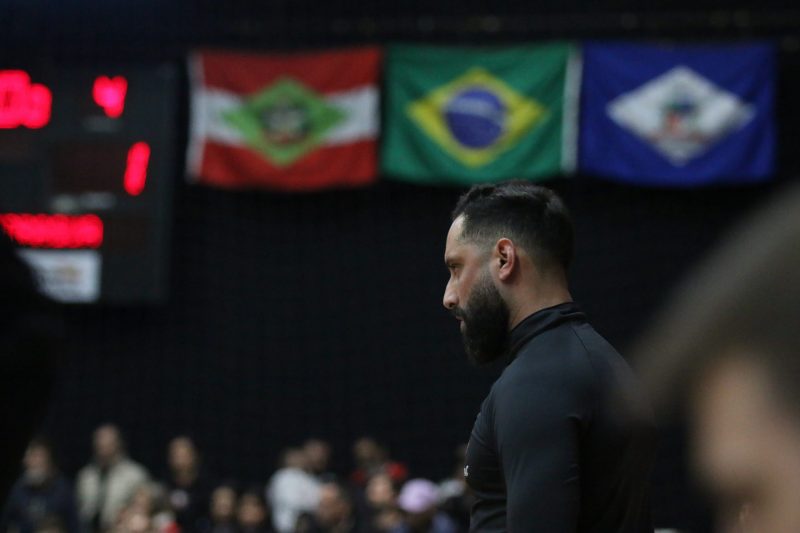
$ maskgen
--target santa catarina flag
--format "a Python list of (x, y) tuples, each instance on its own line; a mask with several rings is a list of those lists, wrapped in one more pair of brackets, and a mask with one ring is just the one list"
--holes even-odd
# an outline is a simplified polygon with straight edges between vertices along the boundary
[(571, 169), (574, 158), (576, 96), (579, 70), (573, 45), (565, 43), (554, 43), (549, 45), (500, 48), (470, 48), (414, 46), (395, 46), (388, 50), (386, 81), (386, 122), (381, 160), (382, 171), (401, 180), (421, 183), (473, 184), (514, 178), (535, 179), (554, 175)]
[(579, 169), (583, 172), (601, 175), (620, 181), (639, 185), (688, 187), (713, 184), (759, 182), (773, 175), (776, 137), (773, 113), (776, 57), (773, 46), (766, 44), (743, 44), (723, 46), (661, 46), (623, 43), (610, 44), (588, 43), (583, 48), (584, 63), (579, 138)]
[(190, 178), (200, 183), (228, 188), (265, 188), (293, 191), (364, 185), (373, 182), (376, 176), (379, 121), (378, 81), (381, 52), (375, 47), (315, 53), (276, 55), (205, 51), (193, 54), (190, 60), (191, 86), (191, 116), (188, 167)]

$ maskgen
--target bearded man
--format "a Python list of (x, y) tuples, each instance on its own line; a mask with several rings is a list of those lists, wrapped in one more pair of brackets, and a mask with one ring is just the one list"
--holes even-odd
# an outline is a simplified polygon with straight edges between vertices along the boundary
[(625, 360), (591, 326), (570, 295), (566, 278), (573, 247), (572, 221), (563, 203), (551, 190), (527, 183), (513, 182), (503, 184), (475, 186), (461, 197), (455, 209), (446, 244), (445, 262), (450, 274), (442, 303), (459, 321), (466, 351), (471, 361), (482, 365), (509, 355), (512, 359), (485, 399), (472, 431), (466, 455), (465, 478), (477, 497), (471, 513), (471, 532), (653, 532), (650, 516), (649, 479), (655, 445), (655, 433), (650, 406)]

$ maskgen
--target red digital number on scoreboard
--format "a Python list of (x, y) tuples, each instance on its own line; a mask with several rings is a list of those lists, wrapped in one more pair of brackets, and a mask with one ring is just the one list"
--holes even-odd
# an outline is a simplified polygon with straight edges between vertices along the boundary
[(149, 144), (145, 142), (137, 142), (130, 148), (128, 152), (123, 184), (126, 192), (132, 196), (138, 196), (143, 191), (145, 186), (151, 150)]
[(116, 76), (112, 78), (105, 76), (99, 76), (94, 81), (92, 94), (95, 103), (103, 109), (106, 115), (110, 118), (116, 119), (122, 115), (124, 108), (127, 91), (128, 83), (125, 77), (121, 76)]
[(84, 215), (42, 214), (9, 213), (11, 214), (0, 214), (0, 227), (15, 241), (20, 245), (39, 248), (69, 249), (73, 248), (99, 248), (103, 241), (104, 228), (102, 220), (98, 216), (91, 214)]
[(0, 70), (0, 129), (9, 129), (23, 126), (33, 129), (41, 128), (49, 123), (51, 115), (52, 101), (52, 93), (46, 86), (36, 83), (31, 83), (30, 76), (23, 70)]

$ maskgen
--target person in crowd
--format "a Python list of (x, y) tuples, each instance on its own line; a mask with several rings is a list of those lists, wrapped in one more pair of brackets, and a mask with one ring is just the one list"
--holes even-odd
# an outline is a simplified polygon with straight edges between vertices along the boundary
[(275, 530), (281, 533), (289, 533), (294, 530), (298, 517), (303, 513), (312, 512), (318, 506), (321, 483), (308, 471), (310, 467), (307, 455), (301, 448), (289, 448), (282, 453), (281, 467), (271, 478), (266, 491), (267, 500), (272, 510), (272, 519)]
[(476, 496), (471, 515), (471, 529), (481, 531), (531, 531), (535, 524), (547, 531), (598, 531), (644, 533), (653, 531), (650, 513), (650, 476), (655, 454), (656, 430), (647, 395), (623, 357), (593, 329), (569, 292), (568, 271), (573, 251), (573, 224), (565, 205), (553, 191), (524, 181), (474, 186), (458, 200), (446, 239), (444, 261), (449, 273), (442, 302), (458, 322), (466, 353), (476, 365), (502, 360), (511, 360), (489, 392), (473, 425), (463, 474)]
[(442, 481), (439, 485), (441, 503), (439, 508), (448, 515), (456, 524), (461, 532), (469, 530), (470, 511), (474, 501), (474, 497), (465, 480), (464, 472), (467, 444), (462, 444), (455, 449), (455, 464), (452, 477)]
[(323, 440), (315, 438), (312, 438), (305, 441), (302, 448), (307, 458), (310, 473), (322, 482), (334, 479), (335, 475), (330, 471), (331, 447), (329, 443)]
[(104, 531), (112, 526), (118, 513), (131, 498), (138, 487), (149, 480), (147, 471), (139, 464), (128, 458), (120, 431), (115, 425), (107, 424), (96, 429), (93, 436), (94, 456), (92, 462), (80, 470), (77, 479), (77, 492), (80, 516), (86, 529), (95, 532)]
[(0, 456), (0, 502), (5, 502), (13, 485), (20, 474), (20, 463), (27, 447), (44, 418), (56, 377), (64, 330), (60, 309), (51, 301), (39, 293), (33, 272), (17, 255), (17, 249), (4, 231), (0, 228), (0, 418), (3, 424), (2, 438), (4, 451)]
[(114, 525), (109, 531), (112, 533), (158, 533), (150, 516), (138, 511), (128, 511), (124, 509), (118, 515)]
[(384, 532), (390, 531), (401, 524), (403, 517), (397, 505), (398, 485), (387, 472), (377, 472), (368, 480), (364, 495), (361, 514), (371, 531)]
[(237, 520), (240, 533), (272, 533), (274, 530), (271, 525), (268, 509), (259, 489), (253, 488), (242, 493), (239, 498), (237, 513)]
[(356, 468), (351, 474), (350, 480), (356, 487), (363, 488), (370, 476), (379, 472), (386, 472), (396, 483), (401, 483), (407, 479), (408, 475), (407, 467), (401, 463), (390, 459), (388, 450), (374, 439), (369, 437), (362, 437), (355, 441), (353, 448), (353, 457)]
[(640, 341), (636, 355), (644, 381), (649, 386), (663, 417), (679, 413), (689, 421), (695, 469), (717, 504), (718, 531), (789, 533), (800, 532), (800, 336), (800, 188), (795, 188), (758, 212), (730, 236), (683, 285)]
[(33, 533), (49, 524), (58, 523), (61, 529), (67, 533), (79, 533), (80, 529), (78, 515), (71, 483), (60, 473), (54, 461), (52, 448), (48, 441), (42, 438), (36, 438), (28, 446), (23, 459), (24, 471), (22, 476), (13, 487), (0, 524), (0, 531), (15, 531), (19, 533)]
[(236, 488), (233, 483), (228, 482), (217, 486), (211, 493), (208, 516), (200, 520), (198, 530), (204, 533), (238, 533), (237, 516), (238, 497)]
[(299, 518), (295, 532), (300, 533), (356, 533), (361, 531), (355, 510), (353, 499), (347, 487), (338, 482), (326, 482), (320, 488), (318, 506), (313, 514), (306, 513)]
[(455, 523), (444, 513), (438, 510), (440, 496), (438, 486), (431, 481), (424, 479), (413, 479), (405, 483), (398, 497), (398, 505), (405, 517), (401, 524), (392, 530), (392, 533), (457, 533), (458, 529)]
[(63, 522), (60, 518), (53, 516), (47, 516), (38, 524), (36, 530), (35, 528), (35, 533), (68, 533), (66, 528)]
[(208, 484), (203, 474), (198, 451), (192, 439), (186, 436), (179, 436), (174, 438), (169, 442), (167, 452), (168, 474), (164, 483), (170, 508), (175, 513), (176, 521), (184, 533), (191, 533), (197, 529), (199, 520), (205, 515), (209, 494)]
[(118, 514), (112, 532), (117, 533), (125, 533), (143, 531), (154, 533), (177, 533), (181, 530), (175, 519), (175, 515), (169, 508), (167, 504), (164, 490), (159, 484), (145, 482), (136, 489), (131, 498)]

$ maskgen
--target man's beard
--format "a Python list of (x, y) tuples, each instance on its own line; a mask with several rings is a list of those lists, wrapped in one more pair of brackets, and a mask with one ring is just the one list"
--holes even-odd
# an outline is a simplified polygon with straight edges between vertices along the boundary
[(509, 309), (487, 272), (483, 274), (476, 284), (464, 308), (455, 308), (452, 313), (463, 321), (462, 334), (465, 350), (470, 361), (478, 366), (490, 363), (502, 357), (507, 353), (509, 344)]

